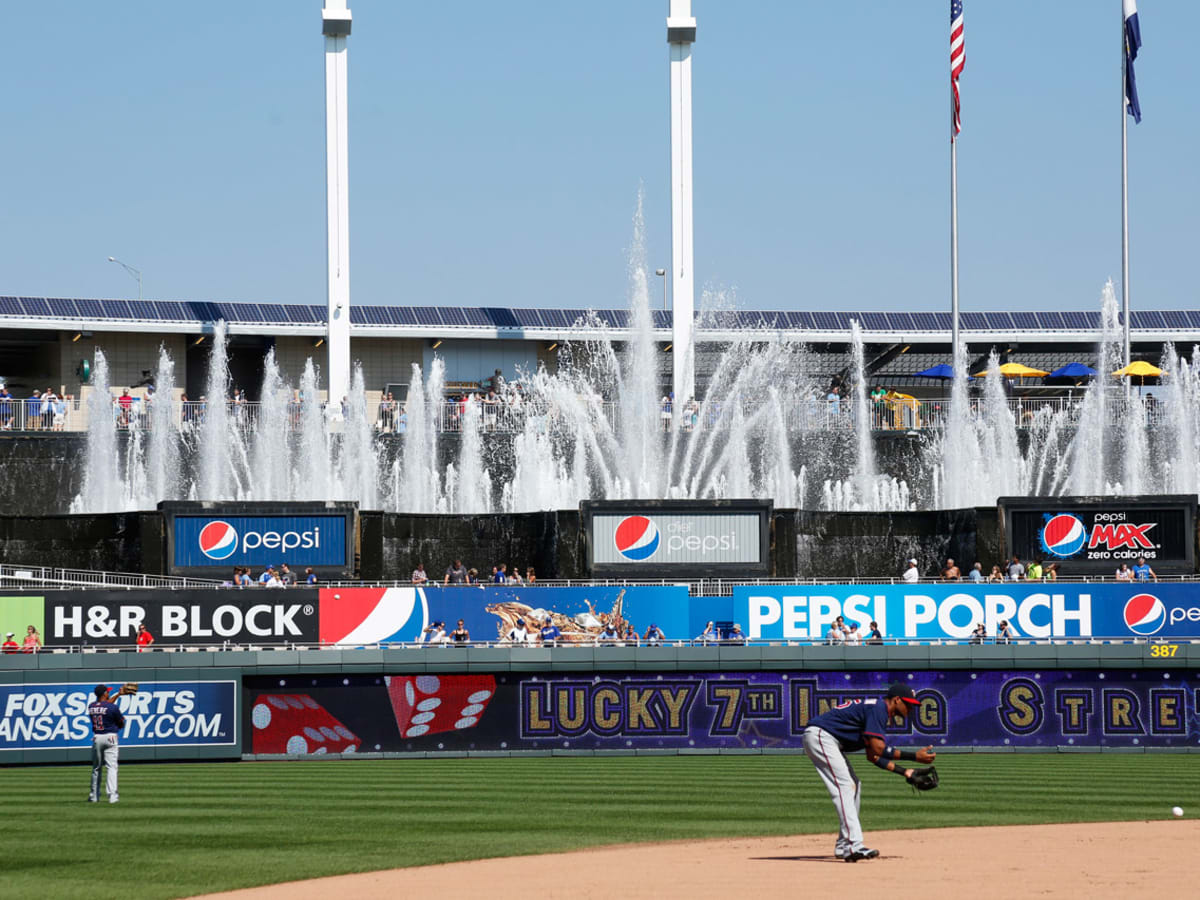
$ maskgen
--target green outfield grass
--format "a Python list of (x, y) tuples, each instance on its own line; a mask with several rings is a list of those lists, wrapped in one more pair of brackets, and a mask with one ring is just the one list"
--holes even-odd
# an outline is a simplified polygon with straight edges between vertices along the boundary
[[(613, 843), (736, 836), (829, 832), (836, 832), (836, 816), (815, 771), (803, 756), (702, 757), (654, 757), (404, 760), (122, 766), (120, 805), (87, 804), (89, 767), (6, 768), (0, 774), (5, 820), (0, 829), (0, 892), (7, 897), (170, 897), (332, 874), (495, 856), (542, 853)], [(1200, 759), (1185, 755), (973, 755), (945, 756), (939, 760), (942, 788), (917, 797), (899, 778), (879, 772), (860, 758), (856, 766), (864, 782), (863, 819), (866, 830), (1080, 821), (1162, 819), (1174, 804), (1200, 814)]]

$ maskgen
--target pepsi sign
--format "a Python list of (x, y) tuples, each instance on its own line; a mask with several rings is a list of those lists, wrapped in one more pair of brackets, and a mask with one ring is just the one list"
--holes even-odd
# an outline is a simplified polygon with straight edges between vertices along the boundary
[(633, 515), (623, 518), (617, 525), (614, 536), (614, 546), (618, 554), (628, 561), (641, 562), (654, 556), (662, 542), (658, 527), (653, 520), (645, 516)]
[(1167, 618), (1167, 612), (1164, 604), (1157, 596), (1146, 593), (1142, 593), (1130, 598), (1126, 603), (1123, 610), (1125, 624), (1133, 634), (1140, 636), (1148, 636), (1153, 635), (1160, 631)]
[(177, 568), (199, 568), (218, 567), (224, 569), (239, 565), (257, 569), (287, 563), (294, 572), (302, 572), (305, 566), (345, 568), (348, 560), (346, 515), (293, 516), (200, 516), (176, 515), (173, 520), (173, 566)]
[(724, 615), (744, 624), (750, 639), (821, 641), (837, 617), (858, 623), (862, 631), (875, 621), (886, 638), (917, 641), (968, 640), (979, 623), (994, 637), (1001, 619), (1008, 622), (1017, 641), (1071, 638), (1128, 639), (1134, 638), (1193, 639), (1200, 637), (1200, 586), (1192, 583), (1159, 584), (1032, 582), (972, 585), (967, 583), (947, 584), (734, 586), (731, 605), (722, 610), (710, 606), (693, 612), (692, 630), (703, 626), (702, 618)]
[(1195, 497), (1162, 496), (1150, 498), (1000, 498), (1009, 553), (1025, 560), (1059, 561), (1061, 574), (1111, 574), (1123, 563), (1133, 565), (1143, 557), (1158, 574), (1192, 574), (1195, 570)]
[(639, 574), (648, 576), (761, 575), (769, 573), (769, 524), (770, 504), (757, 501), (724, 501), (720, 502), (674, 501), (616, 502), (596, 501), (582, 504), (585, 529), (590, 538), (589, 561), (593, 574)]

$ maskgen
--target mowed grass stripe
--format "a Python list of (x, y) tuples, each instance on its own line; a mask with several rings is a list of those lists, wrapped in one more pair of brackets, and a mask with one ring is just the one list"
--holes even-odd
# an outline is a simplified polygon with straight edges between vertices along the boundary
[[(88, 767), (12, 768), (0, 771), (0, 790), (11, 810), (19, 810), (0, 834), (0, 856), (5, 862), (4, 896), (168, 897), (330, 874), (485, 857), (539, 853), (618, 842), (799, 833), (835, 833), (835, 813), (816, 773), (804, 757), (642, 757), (412, 760), (123, 766), (121, 805), (86, 804)], [(854, 763), (864, 783), (863, 819), (868, 831), (894, 828), (1162, 818), (1174, 804), (1200, 813), (1200, 760), (1187, 755), (1068, 755), (966, 754), (940, 757), (941, 789), (916, 796), (898, 778), (880, 773), (858, 756)], [(98, 882), (91, 861), (98, 845), (106, 857), (128, 862), (136, 875)]]

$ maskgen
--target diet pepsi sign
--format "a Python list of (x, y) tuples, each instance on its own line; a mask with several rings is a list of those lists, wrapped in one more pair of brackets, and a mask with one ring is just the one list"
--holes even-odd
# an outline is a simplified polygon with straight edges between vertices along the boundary
[(344, 567), (347, 562), (347, 523), (345, 515), (309, 516), (230, 516), (220, 517), (175, 515), (173, 522), (173, 565), (177, 568), (229, 567), (239, 565), (261, 568), (286, 562), (293, 571), (302, 571), (304, 567)]
[(1104, 499), (1090, 498), (1001, 498), (999, 504), (1002, 508), (1009, 555), (1015, 554), (1023, 560), (1059, 561), (1062, 574), (1112, 574), (1121, 563), (1135, 564), (1142, 557), (1159, 574), (1189, 574), (1195, 572), (1195, 497), (1162, 496), (1150, 498), (1132, 497)]
[(614, 503), (597, 501), (583, 503), (584, 525), (590, 539), (590, 567), (594, 574), (639, 574), (650, 576), (751, 575), (768, 573), (769, 504), (752, 501), (729, 501), (722, 503), (698, 503), (690, 501), (624, 502)]

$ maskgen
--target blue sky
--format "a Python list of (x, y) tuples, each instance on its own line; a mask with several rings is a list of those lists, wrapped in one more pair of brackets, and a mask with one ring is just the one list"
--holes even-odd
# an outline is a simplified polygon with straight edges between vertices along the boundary
[[(320, 0), (266, 0), (233, 4), (47, 2), (6, 7), (5, 201), (0, 218), (0, 294), (85, 297), (136, 296), (136, 284), (108, 255), (142, 268), (147, 297), (324, 303), (324, 98)], [(638, 186), (644, 183), (650, 267), (665, 265), (670, 256), (667, 0), (430, 3), (413, 0), (351, 0), (355, 21), (349, 47), (352, 302), (575, 307), (622, 307), (627, 301), (626, 259)], [(694, 1), (695, 232), (698, 288), (723, 292), (748, 309), (942, 309), (948, 307), (948, 2)], [(967, 0), (964, 129), (959, 147), (961, 296), (963, 309), (1096, 309), (1104, 279), (1120, 280), (1120, 0)], [(1144, 44), (1137, 68), (1144, 121), (1130, 128), (1131, 293), (1136, 308), (1198, 308), (1194, 258), (1200, 245), (1200, 53), (1200, 3), (1145, 0), (1139, 6)]]

